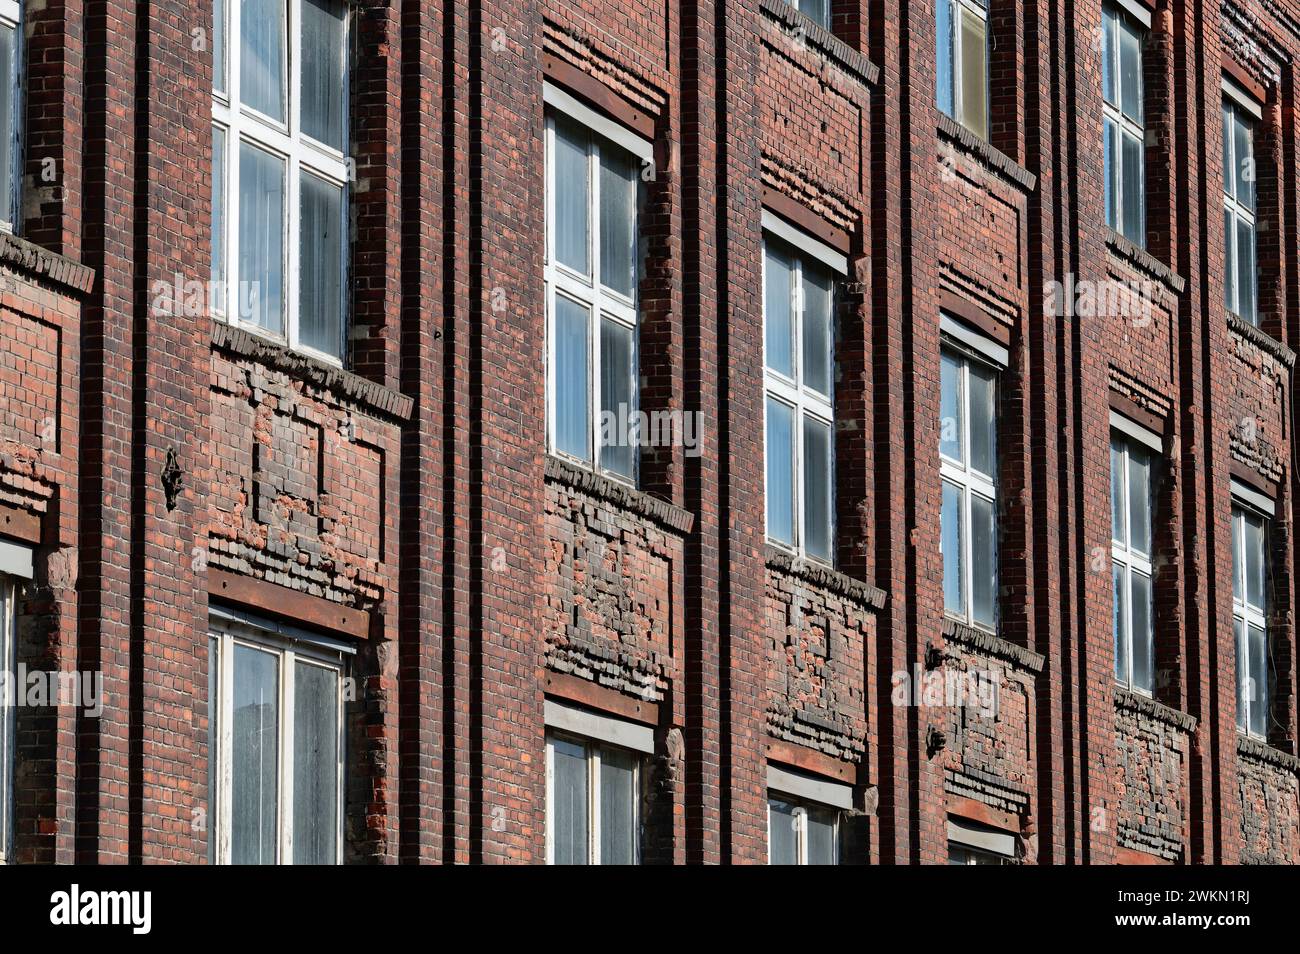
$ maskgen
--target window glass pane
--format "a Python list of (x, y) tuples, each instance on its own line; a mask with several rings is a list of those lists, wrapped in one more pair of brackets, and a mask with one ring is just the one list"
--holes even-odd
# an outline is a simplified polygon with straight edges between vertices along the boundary
[(1250, 710), (1249, 731), (1260, 736), (1267, 735), (1268, 697), (1267, 649), (1265, 631), (1259, 627), (1252, 625), (1248, 627), (1249, 646), (1248, 651), (1250, 686)]
[(346, 46), (345, 40), (347, 9), (345, 0), (302, 0), (301, 119), (303, 132), (317, 141), (342, 151), (344, 146), (344, 109)]
[(218, 310), (224, 312), (226, 305), (222, 290), (225, 277), (225, 253), (226, 133), (224, 129), (213, 126), (213, 155), (211, 205), (211, 261), (210, 278), (215, 290), (211, 297)]
[(285, 28), (285, 0), (241, 0), (240, 49), (240, 98), (243, 103), (279, 122), (285, 122), (284, 96)]
[(995, 374), (991, 369), (975, 363), (969, 363), (970, 461), (971, 468), (993, 478), (996, 474), (996, 453)]
[(279, 731), (279, 659), (273, 654), (236, 643), (233, 655), (233, 709), (231, 767), (231, 863), (236, 864), (275, 864), (277, 859), (277, 830)]
[(1140, 247), (1145, 247), (1144, 204), (1144, 158), (1142, 140), (1126, 132), (1122, 136), (1122, 185), (1123, 223), (1122, 234)]
[(949, 116), (955, 116), (953, 97), (953, 56), (954, 48), (952, 36), (952, 0), (935, 0), (937, 48), (936, 57), (936, 87), (938, 108)]
[(1151, 579), (1147, 576), (1132, 570), (1131, 575), (1131, 629), (1132, 679), (1134, 687), (1152, 692), (1154, 684), (1154, 675), (1152, 645), (1152, 596)]
[(1142, 90), (1141, 38), (1130, 24), (1121, 19), (1120, 26), (1120, 77), (1121, 109), (1126, 116), (1139, 124), (1143, 122)]
[(1150, 456), (1144, 452), (1130, 445), (1128, 459), (1128, 488), (1129, 526), (1131, 537), (1131, 549), (1144, 555), (1150, 555), (1151, 551)]
[(590, 460), (589, 436), (591, 427), (591, 417), (588, 404), (589, 368), (589, 313), (585, 307), (562, 295), (556, 295), (554, 392), (555, 398), (555, 445), (558, 450), (584, 460)]
[(831, 502), (833, 494), (831, 481), (832, 467), (831, 430), (827, 424), (805, 415), (803, 424), (804, 456), (805, 546), (807, 553), (827, 561), (831, 561)]
[(637, 862), (636, 802), (638, 797), (636, 789), (636, 765), (634, 757), (629, 753), (617, 750), (603, 749), (601, 754), (600, 839), (601, 865), (631, 865)]
[(765, 322), (765, 356), (766, 366), (790, 378), (794, 378), (792, 343), (792, 311), (794, 263), (787, 254), (769, 244), (766, 251), (764, 316)]
[(16, 32), (13, 28), (0, 25), (0, 81), (5, 92), (0, 95), (0, 223), (12, 224), (14, 220), (13, 193), (17, 174), (13, 148), (16, 131), (14, 125), (14, 97), (16, 90)]
[(341, 357), (343, 345), (343, 311), (344, 197), (343, 188), (304, 172), (301, 177), (299, 321), (299, 337), (302, 344), (335, 357)]
[(834, 865), (838, 863), (838, 854), (836, 842), (836, 822), (838, 813), (828, 809), (808, 808), (806, 817), (807, 835), (807, 864), (812, 865)]
[(829, 0), (798, 0), (798, 8), (817, 23), (824, 27), (828, 25), (828, 8)]
[(293, 860), (295, 864), (337, 864), (338, 835), (339, 743), (338, 675), (335, 670), (299, 662), (295, 666), (293, 748)]
[(1265, 569), (1264, 548), (1265, 544), (1263, 523), (1261, 519), (1249, 514), (1245, 519), (1245, 567), (1246, 601), (1248, 605), (1261, 611), (1265, 609), (1264, 590)]
[(950, 353), (944, 352), (941, 356), (941, 404), (940, 427), (940, 450), (943, 455), (960, 462), (964, 462), (963, 444), (964, 438), (964, 411), (961, 390), (961, 362)]
[(585, 750), (582, 746), (557, 738), (553, 743), (553, 776), (552, 787), (553, 803), (549, 809), (554, 863), (558, 865), (584, 865), (588, 863), (588, 768)]
[(963, 9), (961, 13), (962, 121), (976, 135), (986, 139), (988, 135), (987, 112), (987, 76), (986, 25), (983, 19)]
[(1129, 656), (1127, 627), (1128, 623), (1127, 607), (1128, 601), (1127, 584), (1125, 570), (1119, 563), (1113, 563), (1112, 568), (1113, 598), (1113, 630), (1115, 649), (1115, 673), (1118, 680), (1123, 683), (1129, 683)]
[(769, 802), (769, 824), (770, 830), (769, 863), (773, 865), (798, 865), (798, 848), (797, 821), (793, 806), (772, 798)]
[(635, 297), (637, 280), (637, 198), (640, 179), (638, 164), (634, 156), (607, 143), (601, 144), (600, 194), (600, 267), (602, 284), (630, 298)]
[(1112, 519), (1112, 540), (1122, 546), (1126, 544), (1123, 483), (1123, 445), (1112, 438), (1111, 449), (1111, 497)]
[(218, 92), (225, 93), (227, 89), (226, 80), (226, 53), (225, 42), (227, 11), (226, 0), (215, 0), (214, 5), (213, 40), (213, 55), (214, 89)]
[(1256, 322), (1256, 312), (1255, 289), (1256, 285), (1255, 240), (1254, 227), (1243, 219), (1238, 219), (1236, 250), (1237, 256), (1238, 315), (1252, 323)]
[(1119, 231), (1119, 185), (1118, 130), (1114, 121), (1106, 116), (1103, 121), (1103, 145), (1105, 196), (1105, 210), (1107, 225), (1115, 231)]
[(605, 318), (602, 322), (600, 348), (602, 466), (630, 479), (634, 474), (635, 452), (633, 427), (628, 424), (633, 421), (636, 410), (633, 376), (633, 329)]
[(965, 607), (963, 571), (964, 567), (961, 510), (962, 492), (957, 486), (946, 481), (943, 485), (941, 516), (941, 547), (944, 571), (945, 611), (961, 616), (965, 614)]
[(831, 328), (832, 310), (832, 280), (828, 270), (805, 260), (803, 268), (804, 288), (804, 310), (802, 320), (801, 360), (802, 364), (802, 384), (822, 394), (830, 397), (832, 384)]
[(767, 521), (768, 536), (790, 545), (794, 545), (793, 412), (790, 407), (769, 397), (767, 401), (766, 429)]
[(995, 603), (997, 582), (995, 506), (993, 502), (977, 495), (971, 495), (971, 583), (972, 617), (975, 622), (992, 627), (995, 621), (996, 609)]
[(1114, 47), (1116, 42), (1115, 37), (1116, 15), (1109, 7), (1103, 7), (1102, 36), (1102, 58), (1103, 96), (1106, 103), (1118, 106), (1117, 75)]
[(1248, 650), (1246, 641), (1244, 624), (1240, 618), (1234, 618), (1235, 660), (1235, 670), (1237, 685), (1237, 726), (1244, 730), (1248, 728), (1249, 712), (1249, 704), (1251, 696), (1250, 683), (1248, 676), (1249, 666), (1247, 655)]
[(554, 173), (555, 193), (555, 227), (554, 246), (557, 260), (580, 273), (589, 275), (588, 248), (588, 203), (589, 187), (588, 134), (583, 128), (566, 118), (557, 116), (555, 120)]
[(1240, 113), (1234, 110), (1233, 120), (1235, 170), (1238, 202), (1252, 212), (1255, 208), (1255, 188), (1256, 170), (1253, 151), (1253, 126), (1244, 120)]
[(1236, 264), (1234, 216), (1230, 209), (1225, 209), (1224, 218), (1225, 252), (1224, 287), (1224, 303), (1226, 308), (1234, 313), (1238, 313), (1236, 301)]
[(240, 143), (240, 176), (239, 247), (238, 268), (240, 317), (271, 332), (281, 333), (283, 328), (284, 196), (284, 162), (269, 153), (246, 143)]

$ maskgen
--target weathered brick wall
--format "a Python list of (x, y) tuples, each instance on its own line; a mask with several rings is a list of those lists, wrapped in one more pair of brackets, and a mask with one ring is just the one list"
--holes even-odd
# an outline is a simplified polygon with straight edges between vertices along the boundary
[(1117, 783), (1117, 840), (1121, 846), (1172, 861), (1182, 861), (1187, 839), (1186, 791), (1190, 733), (1195, 728), (1195, 720), (1134, 693), (1118, 693), (1116, 705)]
[(1294, 757), (1281, 757), (1257, 745), (1243, 744), (1239, 749), (1239, 791), (1242, 833), (1241, 862), (1246, 863), (1285, 864), (1300, 864), (1300, 765)]

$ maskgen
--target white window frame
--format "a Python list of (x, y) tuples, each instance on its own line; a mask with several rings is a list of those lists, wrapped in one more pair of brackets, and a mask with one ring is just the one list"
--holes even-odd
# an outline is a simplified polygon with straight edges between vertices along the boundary
[(767, 802), (767, 824), (768, 864), (773, 866), (772, 853), (772, 801), (778, 801), (790, 806), (795, 820), (796, 854), (795, 864), (799, 866), (809, 866), (808, 853), (808, 814), (810, 808), (831, 813), (834, 820), (832, 828), (832, 842), (835, 854), (834, 864), (838, 865), (843, 863), (842, 829), (843, 809), (836, 806), (814, 802), (809, 799), (779, 791), (769, 791)]
[[(1224, 209), (1231, 217), (1233, 225), (1231, 252), (1225, 247), (1225, 296), (1229, 290), (1229, 281), (1232, 301), (1227, 305), (1229, 311), (1252, 325), (1258, 325), (1259, 283), (1259, 260), (1257, 219), (1258, 197), (1258, 177), (1252, 180), (1256, 206), (1253, 212), (1229, 193), (1230, 181), (1235, 185), (1236, 168), (1242, 160), (1236, 155), (1235, 131), (1224, 146), (1229, 156), (1229, 164), (1224, 170)], [(1239, 267), (1240, 256), (1239, 227), (1243, 224), (1248, 226), (1252, 239), (1254, 274), (1252, 282), (1254, 297), (1250, 314), (1241, 314)], [(1233, 124), (1239, 119), (1251, 130), (1251, 159), (1257, 174), (1258, 166), (1254, 141), (1260, 119), (1235, 95), (1223, 95), (1222, 107), (1230, 112)]]
[(14, 30), (15, 38), (13, 77), (0, 77), (0, 84), (11, 82), (11, 112), (13, 128), (9, 130), (0, 130), (0, 136), (9, 136), (12, 150), (12, 168), (0, 170), (0, 188), (9, 191), (13, 213), (13, 221), (0, 220), (0, 233), (16, 233), (21, 216), (21, 179), (24, 118), (23, 112), (26, 71), (24, 67), (25, 43), (22, 3), (18, 0), (0, 0), (0, 22)]
[[(225, 132), (224, 221), (224, 285), (212, 294), (212, 311), (221, 320), (330, 364), (342, 366), (350, 331), (349, 284), (350, 234), (349, 219), (349, 169), (351, 60), (350, 49), (353, 14), (351, 4), (345, 5), (344, 29), (343, 150), (335, 149), (308, 136), (301, 128), (301, 48), (302, 0), (286, 0), (285, 92), (287, 122), (277, 121), (240, 102), (241, 6), (240, 0), (225, 0), (226, 21), (224, 35), (226, 72), (224, 91), (218, 91), (215, 71), (212, 104), (213, 125)], [(239, 235), (239, 158), (241, 142), (260, 148), (284, 163), (284, 209), (282, 239), (282, 332), (274, 332), (239, 317), (239, 279), (237, 275)], [(311, 174), (342, 190), (340, 230), (342, 254), (340, 284), (342, 325), (339, 355), (332, 355), (301, 343), (299, 323), (299, 236), (302, 175)]]
[[(1245, 517), (1249, 516), (1262, 522), (1260, 559), (1264, 578), (1262, 596), (1266, 603), (1270, 578), (1269, 541), (1271, 515), (1234, 496), (1232, 508), (1232, 531), (1234, 543), (1234, 554), (1241, 554), (1241, 561), (1234, 560), (1234, 582), (1240, 582), (1240, 599), (1233, 588), (1233, 621), (1240, 624), (1243, 637), (1233, 648), (1238, 657), (1237, 672), (1238, 684), (1234, 690), (1238, 709), (1238, 730), (1254, 738), (1266, 739), (1271, 707), (1273, 685), (1263, 686), (1265, 733), (1257, 733), (1250, 728), (1252, 720), (1249, 699), (1245, 704), (1245, 711), (1239, 711), (1242, 704), (1241, 679), (1249, 678), (1253, 668), (1249, 656), (1249, 627), (1256, 626), (1263, 632), (1266, 656), (1271, 653), (1271, 634), (1267, 618), (1268, 606), (1257, 606), (1249, 602), (1247, 583), (1245, 576), (1248, 561), (1245, 556), (1246, 550)], [(1267, 658), (1263, 668), (1266, 680), (1270, 679)], [(1244, 648), (1246, 655), (1244, 659), (1240, 658)]]
[(336, 863), (342, 864), (344, 840), (346, 746), (344, 683), (348, 673), (343, 654), (304, 642), (278, 636), (243, 624), (214, 620), (210, 627), (210, 639), (217, 641), (218, 750), (209, 754), (209, 771), (217, 774), (216, 790), (218, 803), (214, 811), (210, 805), (215, 830), (209, 835), (216, 838), (216, 864), (231, 864), (231, 821), (233, 778), (230, 762), (233, 741), (234, 647), (240, 645), (276, 655), (278, 660), (279, 737), (277, 741), (277, 864), (293, 864), (293, 765), (295, 665), (302, 662), (334, 671), (338, 677), (338, 733)]
[[(981, 139), (987, 139), (992, 126), (990, 76), (990, 57), (992, 46), (989, 31), (987, 0), (935, 0), (936, 4), (943, 3), (948, 5), (950, 12), (950, 26), (953, 32), (950, 38), (952, 57), (950, 76), (952, 80), (952, 113), (950, 117)], [(961, 78), (963, 74), (960, 35), (961, 13), (963, 9), (984, 22), (985, 34), (985, 67), (983, 87), (986, 129), (982, 131), (974, 129), (966, 122), (965, 91)], [(936, 64), (936, 77), (939, 72)]]
[(557, 739), (585, 748), (587, 767), (587, 848), (589, 865), (601, 865), (601, 761), (606, 751), (616, 750), (631, 756), (634, 768), (633, 781), (632, 827), (636, 834), (634, 839), (635, 853), (633, 865), (641, 864), (643, 853), (643, 840), (641, 803), (643, 754), (637, 750), (612, 744), (606, 741), (555, 728), (547, 728), (546, 739), (546, 864), (554, 865), (554, 828), (551, 808), (554, 804), (554, 743)]
[[(1105, 91), (1108, 78), (1103, 76), (1103, 116), (1115, 125), (1120, 136), (1115, 155), (1118, 166), (1115, 174), (1116, 194), (1110, 198), (1115, 221), (1111, 229), (1136, 245), (1145, 248), (1147, 222), (1145, 164), (1145, 127), (1124, 113), (1121, 105), (1124, 96), (1120, 33), (1127, 25), (1139, 38), (1139, 66), (1144, 66), (1144, 47), (1149, 27), (1149, 20), (1145, 25), (1131, 14), (1127, 6), (1119, 2), (1105, 2), (1103, 6), (1103, 41), (1111, 44), (1111, 59), (1117, 103), (1107, 102)], [(1124, 235), (1124, 196), (1123, 133), (1127, 133), (1141, 144), (1139, 155), (1139, 180), (1141, 184), (1139, 232), (1137, 236)], [(1139, 102), (1145, 120), (1145, 75), (1139, 75)], [(1105, 29), (1105, 12), (1112, 13), (1112, 29)], [(1103, 183), (1106, 190), (1110, 188), (1110, 180)]]
[[(653, 144), (592, 110), (557, 87), (545, 85), (545, 205), (546, 227), (544, 277), (547, 324), (547, 447), (551, 454), (635, 488), (639, 479), (640, 447), (632, 447), (632, 475), (624, 475), (601, 464), (601, 356), (600, 333), (605, 317), (631, 332), (632, 414), (640, 409), (639, 364), (640, 356), (638, 287), (631, 298), (601, 283), (599, 226), (601, 149), (610, 144), (646, 164), (653, 163)], [(587, 310), (588, 318), (587, 362), (590, 375), (586, 385), (588, 416), (587, 440), (590, 460), (570, 454), (557, 447), (556, 342), (557, 295), (565, 296)], [(584, 275), (559, 262), (556, 254), (555, 114), (586, 128), (591, 135), (588, 146), (587, 261), (591, 275)], [(643, 243), (641, 201), (638, 197), (634, 262), (639, 277)]]
[[(945, 335), (940, 349), (961, 361), (959, 396), (963, 410), (961, 444), (968, 460), (964, 463), (953, 459), (940, 452), (940, 494), (945, 481), (956, 485), (961, 493), (961, 563), (964, 612), (959, 614), (945, 608), (945, 615), (971, 626), (996, 631), (1000, 617), (999, 578), (1000, 540), (998, 477), (974, 469), (969, 462), (971, 424), (969, 374), (970, 364), (976, 363), (994, 373), (995, 421), (1001, 396), (1001, 379), (1003, 368), (987, 360)], [(993, 617), (991, 624), (975, 621), (973, 602), (973, 543), (971, 529), (971, 499), (974, 494), (992, 503), (994, 548)], [(998, 463), (998, 446), (995, 441), (994, 452), (995, 468)]]
[[(1118, 448), (1121, 455), (1121, 494), (1125, 542), (1118, 541), (1112, 536), (1112, 561), (1121, 571), (1125, 592), (1123, 625), (1120, 632), (1127, 645), (1128, 673), (1117, 675), (1117, 681), (1127, 688), (1150, 697), (1154, 695), (1155, 664), (1154, 575), (1152, 553), (1144, 554), (1132, 547), (1132, 517), (1130, 505), (1130, 474), (1129, 465), (1134, 449), (1146, 451), (1148, 458), (1148, 513), (1152, 520), (1150, 545), (1154, 548), (1155, 484), (1154, 478), (1157, 459), (1148, 446), (1118, 429), (1112, 429), (1112, 449)], [(1153, 683), (1151, 687), (1137, 686), (1133, 680), (1134, 641), (1133, 624), (1133, 589), (1132, 578), (1135, 573), (1149, 579), (1152, 606), (1148, 621)], [(1116, 492), (1112, 488), (1112, 501)]]
[[(10, 853), (13, 824), (13, 788), (15, 743), (16, 735), (15, 720), (16, 708), (7, 704), (8, 700), (0, 693), (0, 865), (6, 864)], [(11, 690), (17, 690), (12, 681), (16, 672), (15, 657), (18, 581), (8, 576), (0, 575), (0, 671), (10, 675), (7, 680)]]
[[(767, 317), (764, 299), (763, 350), (764, 388), (763, 416), (764, 426), (763, 444), (765, 456), (767, 447), (767, 399), (771, 398), (792, 410), (792, 445), (793, 543), (774, 538), (767, 524), (766, 502), (764, 509), (766, 540), (773, 546), (806, 559), (834, 566), (837, 548), (836, 460), (835, 384), (837, 367), (837, 346), (834, 284), (848, 271), (845, 257), (765, 213), (762, 253), (761, 287), (766, 290), (766, 272), (769, 244), (774, 241), (786, 246), (793, 258), (791, 317), (792, 331), (792, 378), (770, 367), (766, 357)], [(831, 271), (831, 312), (829, 319), (831, 394), (823, 394), (802, 381), (804, 291), (803, 267), (811, 258)], [(828, 508), (830, 518), (829, 537), (829, 559), (808, 553), (806, 547), (804, 462), (805, 458), (803, 422), (806, 416), (829, 427), (830, 454)], [(765, 503), (770, 493), (765, 459), (764, 474)]]

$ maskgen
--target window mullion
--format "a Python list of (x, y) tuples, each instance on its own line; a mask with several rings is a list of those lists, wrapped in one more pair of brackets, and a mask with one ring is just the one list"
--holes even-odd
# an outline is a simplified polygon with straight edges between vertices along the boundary
[(279, 696), (281, 709), (279, 749), (278, 753), (279, 763), (280, 790), (278, 801), (278, 835), (280, 855), (279, 864), (291, 864), (293, 859), (293, 844), (292, 817), (293, 789), (294, 696), (294, 671), (295, 655), (291, 649), (280, 654), (280, 679)]
[(601, 803), (600, 777), (601, 771), (601, 751), (599, 746), (590, 743), (588, 750), (589, 817), (588, 821), (589, 861), (591, 865), (599, 865), (601, 858), (601, 833), (600, 829)]

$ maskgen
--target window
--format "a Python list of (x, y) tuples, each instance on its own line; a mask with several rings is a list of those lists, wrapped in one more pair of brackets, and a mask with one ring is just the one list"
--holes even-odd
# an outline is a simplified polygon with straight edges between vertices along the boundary
[(996, 372), (989, 366), (963, 352), (945, 346), (941, 356), (941, 401), (940, 442), (942, 489), (941, 516), (941, 549), (943, 564), (945, 611), (954, 618), (990, 629), (996, 626), (997, 562), (996, 419)]
[(1108, 5), (1103, 8), (1102, 56), (1103, 60), (1105, 196), (1106, 217), (1109, 227), (1140, 247), (1145, 247), (1143, 75), (1142, 51), (1145, 35), (1139, 24), (1127, 14)]
[(987, 9), (985, 0), (935, 0), (937, 37), (936, 82), (939, 109), (983, 139), (988, 139), (988, 90)]
[(1012, 832), (950, 814), (947, 824), (949, 859), (949, 865), (1010, 865), (1016, 861), (1016, 837)]
[(1233, 506), (1233, 544), (1234, 566), (1233, 591), (1233, 619), (1236, 650), (1236, 675), (1238, 687), (1237, 721), (1240, 728), (1253, 736), (1266, 738), (1270, 693), (1268, 666), (1269, 646), (1266, 615), (1267, 556), (1266, 549), (1268, 523), (1263, 515), (1250, 508)]
[[(12, 817), (12, 786), (15, 730), (13, 702), (16, 706), (16, 699), (7, 698), (8, 693), (0, 693), (0, 864), (5, 864), (10, 848)], [(15, 688), (11, 681), (15, 672), (16, 613), (16, 584), (8, 577), (0, 575), (0, 672), (7, 674), (6, 685)]]
[(773, 236), (767, 236), (764, 262), (766, 515), (769, 540), (828, 563), (833, 562), (834, 529), (833, 294), (832, 272), (827, 266)]
[(213, 313), (332, 363), (341, 363), (346, 339), (348, 234), (347, 187), (348, 3), (343, 0), (215, 0), (214, 59), (211, 293)]
[(990, 852), (966, 847), (956, 843), (949, 843), (949, 865), (1007, 865), (1011, 862), (1007, 857)]
[(1149, 694), (1154, 691), (1154, 653), (1152, 587), (1152, 523), (1151, 480), (1152, 462), (1150, 453), (1134, 441), (1115, 433), (1111, 445), (1111, 480), (1113, 583), (1113, 623), (1116, 679), (1122, 684)]
[(343, 757), (343, 665), (339, 651), (299, 639), (277, 637), (252, 627), (232, 626), (215, 630), (211, 637), (210, 688), (218, 702), (210, 707), (210, 738), (216, 742), (209, 769), (214, 791), (214, 852), (219, 864), (338, 864), (342, 855)]
[(1226, 97), (1223, 103), (1223, 152), (1225, 255), (1224, 303), (1229, 311), (1252, 324), (1257, 324), (1256, 217), (1256, 169), (1253, 145), (1254, 121), (1241, 104)]
[[(649, 159), (649, 145), (635, 140), (644, 153), (636, 155), (601, 132), (617, 135), (625, 144), (634, 137), (583, 107), (573, 109), (601, 124), (598, 130), (559, 110), (548, 110), (546, 125), (547, 187), (547, 248), (545, 273), (548, 316), (548, 425), (550, 450), (635, 484), (639, 435), (636, 423), (639, 400), (637, 390), (638, 346), (638, 286), (640, 278), (639, 219), (643, 163)], [(562, 100), (573, 107), (571, 98), (548, 87), (548, 102)]]
[(548, 863), (559, 865), (635, 865), (640, 861), (640, 759), (633, 752), (589, 739), (553, 733), (547, 736), (547, 802), (548, 806), (547, 849)]
[(17, 222), (19, 206), (21, 123), (22, 49), (21, 10), (19, 0), (0, 0), (0, 91), (0, 147), (0, 232), (13, 232)]
[(829, 8), (830, 0), (787, 0), (791, 5), (822, 27), (829, 27)]
[(835, 865), (839, 863), (839, 827), (840, 811), (834, 808), (809, 802), (795, 800), (784, 795), (773, 795), (768, 802), (769, 834), (769, 863), (773, 865)]

